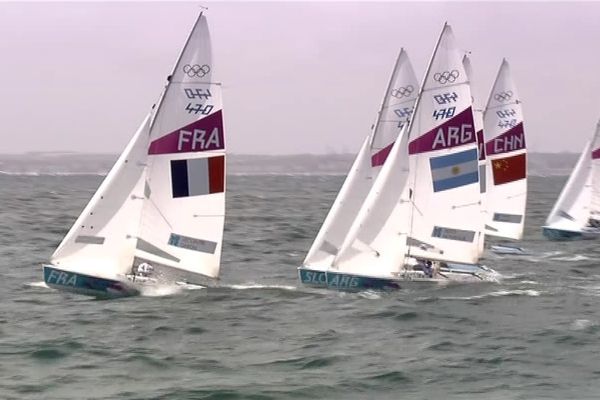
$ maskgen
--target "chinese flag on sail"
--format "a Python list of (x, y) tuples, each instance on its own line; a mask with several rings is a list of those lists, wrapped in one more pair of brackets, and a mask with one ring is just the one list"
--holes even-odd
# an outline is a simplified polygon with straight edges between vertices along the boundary
[(526, 178), (526, 153), (522, 154), (498, 159), (492, 161), (494, 185), (499, 185), (507, 183)]

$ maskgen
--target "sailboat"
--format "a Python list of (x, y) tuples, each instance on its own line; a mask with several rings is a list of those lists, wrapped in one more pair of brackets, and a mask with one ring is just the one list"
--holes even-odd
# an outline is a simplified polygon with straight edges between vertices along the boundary
[(184, 281), (199, 282), (219, 275), (225, 208), (225, 149), (220, 85), (212, 82), (213, 68), (207, 18), (201, 13), (193, 27), (158, 102), (148, 114), (98, 189), (53, 254), (49, 264), (43, 265), (44, 282), (52, 288), (88, 295), (114, 297), (138, 294), (143, 284)]
[[(523, 236), (527, 194), (527, 170), (525, 134), (523, 124), (523, 115), (521, 102), (514, 82), (511, 75), (509, 63), (503, 59), (490, 94), (484, 114), (484, 126), (486, 166), (486, 172), (484, 180), (486, 188), (485, 202), (486, 210), (485, 235), (515, 240), (520, 240)], [(499, 254), (524, 254), (525, 250), (511, 244), (503, 244), (490, 247), (492, 251)]]
[(543, 235), (549, 239), (558, 240), (596, 239), (600, 237), (600, 122), (599, 120), (593, 139), (587, 142), (574, 168), (550, 213), (543, 228)]
[(395, 142), (407, 126), (418, 94), (418, 82), (406, 51), (401, 49), (396, 61), (372, 130), (365, 139), (337, 197), (334, 202), (305, 259), (304, 264), (325, 265), (333, 261), (347, 235), (353, 221), (353, 216), (357, 214), (363, 204), (384, 164)]
[[(480, 217), (481, 209), (478, 169), (478, 155), (469, 84), (450, 26), (445, 24), (428, 67), (409, 124), (394, 143), (381, 170), (335, 255), (325, 260), (307, 260), (299, 269), (300, 280), (305, 284), (342, 290), (381, 289), (398, 289), (408, 282), (472, 281), (497, 280), (498, 273), (478, 264), (478, 235), (482, 235)], [(425, 269), (416, 267), (430, 266), (435, 261), (437, 269), (436, 277), (429, 276)]]
[[(483, 130), (483, 113), (482, 109), (478, 107), (474, 97), (472, 99), (473, 109), (474, 127), (476, 135), (478, 150), (478, 166), (480, 189), (481, 215), (482, 227), (480, 232), (483, 232), (485, 228), (485, 222), (487, 213), (486, 208), (485, 196), (486, 190), (486, 182), (485, 177), (487, 160), (485, 154), (485, 144)], [(463, 66), (468, 79), (471, 86), (473, 86), (473, 71), (470, 59), (466, 53), (463, 57)], [(480, 234), (478, 237), (478, 253), (480, 259), (485, 251), (485, 235)]]

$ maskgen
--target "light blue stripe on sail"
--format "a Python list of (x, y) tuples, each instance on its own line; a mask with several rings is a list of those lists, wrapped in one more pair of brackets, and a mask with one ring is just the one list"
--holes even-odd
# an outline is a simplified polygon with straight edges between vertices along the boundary
[(478, 170), (478, 153), (476, 148), (452, 154), (431, 158), (430, 162), (434, 192), (442, 191), (478, 182), (479, 181)]

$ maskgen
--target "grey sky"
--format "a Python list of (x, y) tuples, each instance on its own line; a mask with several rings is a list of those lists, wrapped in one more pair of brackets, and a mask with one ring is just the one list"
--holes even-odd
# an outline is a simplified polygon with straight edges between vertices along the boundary
[[(213, 42), (215, 77), (224, 83), (224, 114), (228, 149), (236, 153), (268, 154), (354, 152), (369, 131), (399, 48), (405, 46), (420, 80), (444, 20), (452, 25), (459, 46), (471, 52), (477, 101), (485, 102), (502, 57), (509, 59), (524, 107), (528, 146), (531, 151), (579, 151), (592, 133), (600, 114), (600, 3), (479, 3), (439, 2), (351, 3), (329, 2), (288, 3), (206, 3)], [(51, 151), (120, 152), (159, 94), (199, 10), (198, 3), (0, 3), (0, 152)]]

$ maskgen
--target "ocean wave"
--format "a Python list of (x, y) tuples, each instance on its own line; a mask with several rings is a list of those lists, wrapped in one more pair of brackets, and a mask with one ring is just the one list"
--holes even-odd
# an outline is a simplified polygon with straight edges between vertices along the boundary
[(47, 284), (43, 281), (38, 281), (36, 282), (30, 282), (25, 284), (26, 286), (33, 287), (47, 288), (49, 289), (50, 287), (46, 285)]
[(56, 172), (36, 171), (4, 171), (0, 170), (0, 175), (15, 176), (77, 176), (106, 176), (107, 172), (105, 171), (100, 171), (94, 172), (90, 171), (86, 172), (72, 172), (60, 171)]
[(240, 284), (224, 285), (220, 285), (220, 287), (238, 290), (259, 289), (274, 289), (293, 290), (297, 290), (297, 287), (289, 285), (269, 285), (249, 283), (250, 284)]
[(557, 261), (565, 261), (574, 262), (587, 260), (591, 260), (591, 258), (584, 255), (580, 255), (576, 254), (578, 255), (559, 257), (552, 258), (552, 260)]
[(520, 296), (537, 297), (541, 295), (541, 292), (536, 290), (530, 289), (515, 289), (511, 290), (502, 290), (486, 293), (479, 295), (459, 297), (443, 297), (440, 299), (447, 300), (469, 300), (482, 299), (492, 297), (515, 296)]

